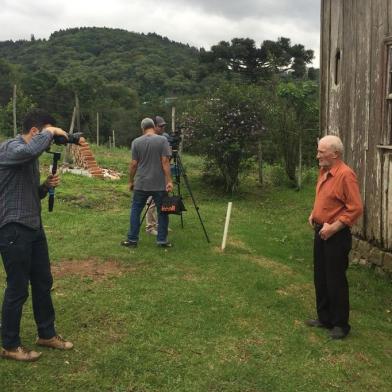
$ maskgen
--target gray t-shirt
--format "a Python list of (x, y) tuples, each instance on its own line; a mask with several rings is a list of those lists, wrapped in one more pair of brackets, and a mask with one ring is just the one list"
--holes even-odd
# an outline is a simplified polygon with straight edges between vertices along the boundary
[(161, 157), (171, 157), (170, 147), (167, 140), (164, 136), (156, 135), (144, 135), (137, 138), (133, 141), (131, 150), (132, 154), (132, 159), (138, 162), (134, 183), (134, 190), (151, 191), (164, 191), (166, 188), (165, 176), (162, 166)]

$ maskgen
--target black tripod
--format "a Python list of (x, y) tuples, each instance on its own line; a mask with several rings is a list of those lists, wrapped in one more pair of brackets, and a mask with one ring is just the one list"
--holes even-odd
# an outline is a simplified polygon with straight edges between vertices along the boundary
[[(193, 205), (197, 214), (205, 236), (208, 243), (210, 243), (210, 241), (201, 216), (199, 210), (199, 208), (193, 195), (188, 179), (187, 175), (180, 156), (177, 149), (172, 149), (173, 164), (173, 168), (175, 180), (177, 187), (177, 195), (182, 197), (181, 192), (181, 176), (183, 177), (185, 185), (191, 197)], [(181, 212), (181, 224), (182, 228), (184, 227), (183, 222), (183, 216)]]
[[(177, 150), (173, 148), (172, 153), (173, 162), (172, 167), (172, 174), (175, 178), (175, 183), (177, 186), (177, 195), (182, 197), (181, 192), (181, 176), (183, 177), (185, 185), (190, 195), (201, 225), (205, 236), (208, 243), (211, 243), (209, 238), (202, 219), (199, 210), (199, 208), (193, 195), (187, 176), (185, 169), (183, 165), (179, 154)], [(146, 210), (142, 218), (141, 223), (142, 224), (151, 205), (153, 201), (152, 199), (147, 205)], [(183, 229), (184, 225), (182, 212), (181, 215), (181, 226)]]

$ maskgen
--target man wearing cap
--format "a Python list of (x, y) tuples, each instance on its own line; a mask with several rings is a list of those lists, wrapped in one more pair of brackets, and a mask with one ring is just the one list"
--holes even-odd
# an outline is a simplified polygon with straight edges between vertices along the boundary
[(129, 189), (134, 191), (131, 209), (130, 220), (130, 228), (127, 236), (127, 240), (121, 242), (121, 245), (128, 247), (136, 247), (139, 239), (140, 221), (140, 216), (143, 209), (149, 196), (152, 196), (158, 211), (158, 221), (157, 244), (158, 246), (167, 248), (173, 246), (167, 241), (168, 224), (169, 220), (167, 214), (161, 213), (160, 209), (163, 197), (173, 189), (173, 185), (170, 173), (170, 146), (167, 140), (164, 136), (156, 134), (154, 121), (150, 118), (144, 118), (141, 123), (141, 127), (143, 135), (135, 139), (132, 144), (132, 158), (129, 169)]
[[(157, 236), (158, 223), (157, 218), (156, 207), (154, 202), (151, 196), (150, 196), (147, 201), (146, 225), (146, 233)], [(165, 137), (169, 140), (170, 138), (169, 134), (165, 132), (166, 123), (163, 117), (159, 116), (155, 116), (153, 120), (155, 125), (155, 131), (157, 135), (161, 135)]]

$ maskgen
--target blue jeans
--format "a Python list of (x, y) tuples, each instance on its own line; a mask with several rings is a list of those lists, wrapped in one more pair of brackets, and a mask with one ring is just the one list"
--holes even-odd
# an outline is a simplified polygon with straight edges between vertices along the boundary
[(128, 241), (137, 242), (139, 238), (140, 223), (140, 217), (149, 196), (153, 196), (152, 197), (155, 203), (157, 209), (158, 221), (158, 226), (157, 243), (162, 244), (167, 243), (167, 237), (169, 221), (168, 214), (160, 212), (163, 197), (167, 195), (167, 191), (150, 191), (134, 190), (133, 194), (133, 198), (131, 207), (130, 222), (130, 228), (128, 232)]
[(46, 238), (43, 229), (34, 230), (15, 223), (8, 223), (0, 229), (0, 249), (7, 278), (7, 285), (4, 295), (4, 299), (2, 307), (2, 326), (1, 331), (3, 347), (8, 349), (17, 347), (21, 345), (19, 332), (23, 306), (28, 296), (28, 287), (31, 283), (32, 300), (34, 316), (40, 338), (49, 339), (56, 335), (54, 324), (55, 314), (50, 293), (53, 281), (51, 271)]

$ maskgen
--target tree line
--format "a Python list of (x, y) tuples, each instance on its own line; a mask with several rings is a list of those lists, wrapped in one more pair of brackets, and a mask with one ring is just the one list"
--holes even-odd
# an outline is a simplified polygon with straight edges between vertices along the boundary
[(79, 101), (80, 111), (77, 126), (90, 139), (95, 140), (97, 112), (99, 116), (101, 140), (106, 141), (114, 128), (118, 145), (129, 145), (131, 140), (139, 134), (139, 122), (142, 117), (160, 114), (170, 118), (171, 103), (175, 102), (180, 121), (185, 131), (185, 146), (191, 152), (203, 153), (221, 177), (227, 190), (234, 191), (238, 185), (239, 173), (244, 171), (252, 159), (283, 164), (290, 180), (298, 185), (298, 165), (312, 163), (313, 149), (318, 130), (318, 70), (309, 66), (313, 58), (313, 52), (300, 44), (293, 45), (289, 38), (280, 38), (276, 41), (266, 40), (259, 46), (250, 38), (234, 38), (230, 42), (222, 41), (207, 50), (199, 49), (175, 42), (155, 34), (138, 34), (119, 29), (99, 28), (73, 28), (53, 33), (48, 40), (36, 39), (0, 42), (0, 131), (7, 136), (12, 134), (13, 89), (16, 85), (16, 95), (18, 128), (25, 112), (34, 106), (43, 107), (55, 115), (62, 127), (68, 129), (75, 104)]

